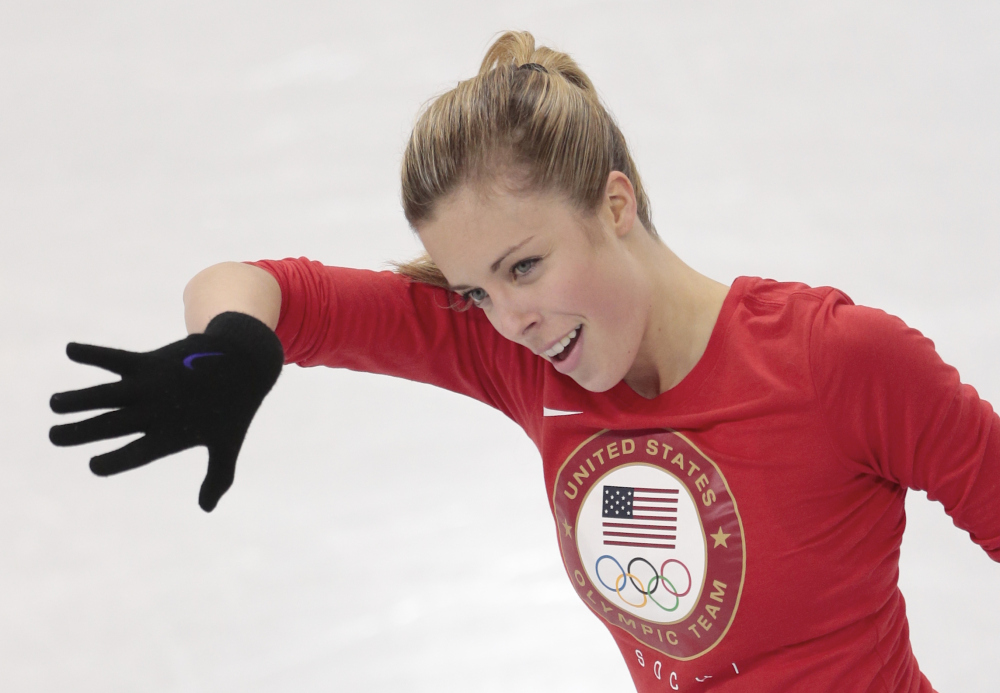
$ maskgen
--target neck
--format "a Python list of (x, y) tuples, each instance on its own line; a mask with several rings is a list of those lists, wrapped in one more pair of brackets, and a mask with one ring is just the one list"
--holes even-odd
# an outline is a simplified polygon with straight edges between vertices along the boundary
[(639, 351), (624, 381), (640, 396), (653, 398), (677, 385), (691, 372), (705, 351), (729, 288), (697, 272), (688, 266), (659, 240), (644, 233), (636, 234), (639, 253), (635, 255), (649, 280), (650, 292), (649, 318)]

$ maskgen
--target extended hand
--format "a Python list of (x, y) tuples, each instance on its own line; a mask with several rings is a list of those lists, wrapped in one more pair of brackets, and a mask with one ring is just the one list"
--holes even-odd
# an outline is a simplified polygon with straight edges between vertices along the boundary
[(97, 366), (121, 375), (121, 381), (53, 395), (49, 403), (53, 411), (60, 414), (110, 408), (115, 410), (78, 422), (53, 426), (49, 438), (57, 446), (70, 446), (142, 432), (146, 435), (114, 451), (91, 458), (91, 471), (102, 476), (119, 473), (191, 447), (203, 445), (209, 450), (208, 470), (200, 491), (199, 506), (210, 512), (233, 482), (236, 460), (250, 422), (281, 371), (284, 357), (280, 341), (266, 325), (247, 314), (228, 312), (214, 317), (203, 334), (195, 334), (151, 352), (140, 353), (77, 343), (67, 344), (67, 356), (75, 362)]

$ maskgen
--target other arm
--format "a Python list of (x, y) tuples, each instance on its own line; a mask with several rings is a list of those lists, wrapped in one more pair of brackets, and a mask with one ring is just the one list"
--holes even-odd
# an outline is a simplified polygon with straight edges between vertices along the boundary
[(931, 341), (899, 320), (880, 311), (829, 300), (817, 317), (813, 333), (812, 357), (819, 394), (829, 417), (831, 434), (847, 457), (856, 462), (858, 471), (867, 471), (905, 487), (927, 491), (928, 498), (940, 501), (957, 526), (967, 531), (995, 562), (1000, 559), (1000, 418), (972, 387), (961, 382), (957, 371), (943, 362)]

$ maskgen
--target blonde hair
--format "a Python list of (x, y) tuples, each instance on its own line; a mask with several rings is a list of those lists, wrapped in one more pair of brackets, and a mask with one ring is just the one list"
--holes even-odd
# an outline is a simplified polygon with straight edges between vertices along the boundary
[[(536, 46), (531, 33), (509, 31), (500, 36), (487, 51), (478, 74), (430, 102), (419, 117), (409, 139), (401, 167), (402, 201), (405, 216), (413, 228), (432, 217), (437, 203), (462, 185), (470, 184), (482, 187), (502, 181), (521, 191), (531, 190), (561, 193), (581, 211), (594, 212), (601, 203), (610, 171), (624, 172), (635, 190), (638, 220), (655, 236), (646, 195), (622, 133), (598, 96), (589, 78), (567, 54)], [(397, 271), (418, 281), (448, 288), (448, 282), (427, 255), (414, 261), (396, 265)]]

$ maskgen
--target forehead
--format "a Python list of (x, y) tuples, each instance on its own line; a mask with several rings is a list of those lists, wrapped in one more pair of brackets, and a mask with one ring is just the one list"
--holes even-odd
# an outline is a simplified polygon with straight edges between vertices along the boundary
[(455, 274), (487, 270), (508, 249), (521, 243), (577, 237), (583, 242), (584, 236), (580, 232), (585, 222), (572, 204), (564, 197), (551, 193), (515, 193), (477, 189), (466, 185), (439, 202), (432, 218), (419, 225), (418, 232), (426, 251), (453, 284), (459, 279)]

